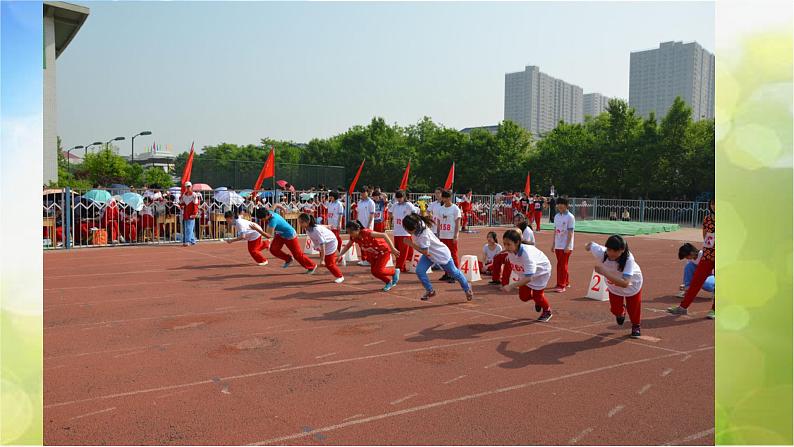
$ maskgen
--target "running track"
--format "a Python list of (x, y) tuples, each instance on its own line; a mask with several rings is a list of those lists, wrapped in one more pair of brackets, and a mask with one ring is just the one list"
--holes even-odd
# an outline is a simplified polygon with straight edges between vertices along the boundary
[[(580, 234), (571, 260), (572, 290), (563, 294), (549, 294), (555, 314), (549, 324), (537, 323), (533, 305), (501, 293), (484, 281), (475, 283), (476, 300), (467, 303), (457, 285), (439, 284), (440, 295), (429, 303), (418, 301), (422, 288), (413, 274), (405, 274), (399, 286), (386, 294), (362, 266), (342, 268), (348, 281), (336, 286), (323, 268), (310, 278), (298, 266), (285, 270), (272, 257), (270, 267), (254, 266), (243, 244), (204, 243), (188, 248), (177, 246), (88, 249), (45, 253), (44, 372), (45, 444), (301, 444), (305, 445), (374, 444), (714, 444), (714, 323), (703, 318), (711, 305), (707, 296), (695, 300), (689, 317), (669, 317), (662, 310), (674, 303), (682, 266), (676, 258), (678, 241), (635, 237), (628, 240), (644, 273), (643, 340), (628, 339), (629, 323), (618, 328), (605, 303), (583, 299), (594, 261), (582, 248), (589, 239), (603, 243), (605, 236)], [(481, 248), (486, 232), (462, 236), (461, 254), (475, 254)], [(537, 235), (539, 247), (549, 254), (550, 232)]]

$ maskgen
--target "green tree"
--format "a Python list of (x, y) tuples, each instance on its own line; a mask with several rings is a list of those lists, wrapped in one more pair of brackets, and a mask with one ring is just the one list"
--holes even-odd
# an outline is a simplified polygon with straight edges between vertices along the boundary
[(145, 170), (142, 175), (143, 183), (147, 186), (156, 186), (162, 188), (167, 188), (173, 186), (173, 181), (171, 175), (166, 172), (162, 169), (157, 167), (150, 167)]
[(115, 154), (111, 148), (107, 148), (95, 153), (87, 154), (82, 164), (81, 169), (84, 178), (85, 178), (95, 185), (106, 186), (115, 183), (122, 183), (127, 179), (128, 163), (124, 158)]

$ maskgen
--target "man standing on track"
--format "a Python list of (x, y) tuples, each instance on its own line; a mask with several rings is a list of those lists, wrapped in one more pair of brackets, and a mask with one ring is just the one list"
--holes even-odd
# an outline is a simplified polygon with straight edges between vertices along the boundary
[(197, 215), (199, 202), (197, 196), (192, 190), (192, 183), (188, 181), (185, 184), (185, 192), (180, 196), (180, 201), (183, 211), (183, 246), (192, 245), (196, 245), (195, 232), (195, 219)]

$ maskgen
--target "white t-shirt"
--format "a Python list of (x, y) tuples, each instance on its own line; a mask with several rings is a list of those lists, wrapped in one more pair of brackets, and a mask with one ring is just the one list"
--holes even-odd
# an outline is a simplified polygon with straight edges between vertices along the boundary
[(575, 218), (569, 211), (564, 214), (557, 213), (554, 219), (555, 231), (555, 240), (554, 249), (566, 249), (573, 250), (574, 242), (574, 237), (572, 234), (570, 242), (566, 248), (566, 240), (568, 236), (568, 231), (573, 232), (575, 225)]
[(393, 235), (403, 237), (411, 235), (403, 228), (402, 222), (405, 217), (413, 213), (419, 213), (419, 209), (411, 203), (407, 201), (403, 203), (393, 203), (390, 208), (390, 211), (393, 218)]
[(438, 227), (439, 239), (453, 239), (455, 235), (456, 224), (456, 220), (461, 218), (461, 211), (459, 207), (454, 204), (448, 207), (444, 206), (439, 206), (437, 209), (437, 214), (434, 213)]
[(607, 248), (594, 242), (590, 246), (590, 251), (596, 260), (602, 263), (607, 270), (622, 273), (623, 277), (629, 280), (629, 285), (625, 289), (616, 285), (611, 281), (605, 278), (607, 283), (607, 288), (611, 293), (625, 297), (632, 296), (640, 292), (643, 282), (642, 273), (639, 266), (636, 262), (632, 253), (629, 253), (623, 272), (618, 272), (619, 265), (617, 261), (612, 261), (608, 259), (604, 260), (604, 256)]
[(338, 200), (327, 203), (328, 223), (333, 229), (338, 229), (341, 222), (341, 218), (344, 214), (344, 205)]
[(427, 206), (427, 210), (433, 217), (433, 226), (432, 230), (437, 233), (438, 231), (437, 226), (438, 228), (438, 218), (439, 208), (443, 205), (438, 201), (433, 201)]
[(239, 236), (248, 241), (253, 241), (258, 239), (262, 236), (260, 233), (250, 228), (251, 222), (245, 219), (237, 217), (234, 221), (234, 225), (237, 231)]
[(493, 258), (501, 252), (503, 248), (500, 244), (496, 244), (493, 250), (489, 249), (489, 245), (486, 243), (483, 248), (483, 251), (485, 255), (485, 260), (484, 264), (490, 264), (493, 262)]
[(336, 237), (328, 227), (322, 225), (318, 225), (311, 229), (306, 230), (308, 235), (315, 247), (323, 246), (326, 255), (336, 252), (338, 246)]
[(370, 218), (373, 214), (375, 210), (375, 204), (373, 200), (369, 198), (365, 200), (359, 200), (357, 204), (357, 220), (361, 223), (364, 228), (373, 229), (374, 227), (374, 219), (370, 223)]
[(550, 278), (552, 269), (550, 261), (542, 251), (531, 245), (520, 245), (518, 254), (508, 253), (508, 259), (511, 264), (513, 271), (523, 276), (531, 276), (532, 280), (526, 285), (533, 290), (540, 290), (545, 288)]
[(198, 195), (194, 193), (192, 193), (182, 194), (179, 200), (184, 204), (186, 205), (191, 203), (195, 203), (198, 204), (199, 202)]
[(415, 235), (411, 236), (414, 243), (421, 248), (428, 250), (430, 260), (439, 265), (445, 265), (452, 260), (451, 253), (448, 247), (442, 243), (434, 233), (427, 227), (419, 236)]
[(141, 211), (142, 216), (143, 215), (147, 215), (152, 216), (154, 215), (153, 212), (152, 206), (146, 205), (144, 205)]
[(535, 244), (535, 240), (534, 233), (531, 228), (528, 226), (523, 230), (522, 235), (522, 242), (530, 242), (534, 245)]

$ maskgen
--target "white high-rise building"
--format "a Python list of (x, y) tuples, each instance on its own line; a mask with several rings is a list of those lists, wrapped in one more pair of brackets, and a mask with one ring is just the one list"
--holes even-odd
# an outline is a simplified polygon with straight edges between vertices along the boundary
[(570, 123), (583, 123), (583, 91), (581, 87), (560, 80), (541, 72), (537, 66), (527, 66), (524, 71), (505, 74), (505, 93), (504, 118), (515, 122), (536, 136), (545, 134), (556, 127), (559, 121)]
[(606, 111), (608, 105), (608, 101), (612, 98), (610, 98), (598, 93), (583, 94), (583, 116), (590, 116), (594, 117)]
[(661, 119), (667, 113), (675, 98), (679, 95), (692, 109), (692, 119), (697, 120), (704, 118), (714, 118), (715, 90), (715, 57), (696, 42), (662, 42), (658, 49), (632, 52), (630, 56), (630, 71), (629, 104), (640, 116), (647, 117), (650, 112), (655, 112), (657, 119)]

